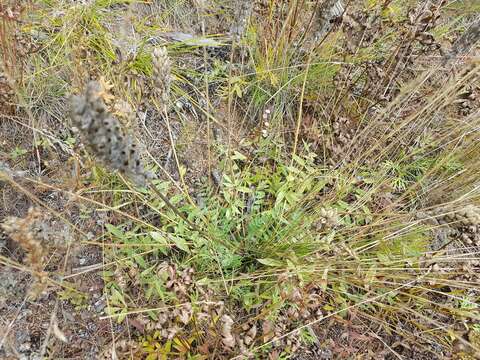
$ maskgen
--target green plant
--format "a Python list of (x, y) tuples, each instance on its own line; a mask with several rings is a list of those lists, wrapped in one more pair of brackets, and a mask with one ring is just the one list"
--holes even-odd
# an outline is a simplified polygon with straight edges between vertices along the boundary
[(71, 288), (65, 288), (65, 289), (58, 292), (59, 299), (66, 301), (68, 301), (75, 309), (76, 310), (80, 311), (88, 308), (88, 304), (89, 298), (88, 294), (75, 290)]
[[(194, 2), (178, 1), (150, 2), (103, 0), (73, 5), (60, 0), (40, 1), (28, 25), (19, 29), (22, 35), (33, 33), (39, 52), (22, 58), (27, 74), (15, 83), (19, 103), (16, 124), (34, 131), (34, 168), (49, 177), (48, 157), (59, 151), (59, 165), (70, 155), (78, 177), (74, 188), (46, 179), (8, 177), (8, 184), (47, 209), (56, 208), (47, 201), (59, 194), (68, 200), (79, 245), (95, 246), (102, 258), (94, 275), (102, 277), (107, 305), (102, 320), (112, 319), (111, 330), (139, 342), (141, 355), (148, 359), (187, 358), (287, 358), (299, 350), (323, 344), (338, 358), (348, 358), (366, 349), (406, 358), (451, 356), (460, 342), (466, 355), (479, 351), (477, 343), (462, 332), (466, 329), (474, 335), (478, 318), (478, 264), (475, 250), (478, 243), (478, 122), (475, 86), (479, 67), (456, 45), (459, 39), (470, 39), (471, 13), (454, 3), (376, 0), (358, 2), (326, 1), (271, 1), (253, 9), (250, 2)], [(66, 95), (74, 95), (73, 121), (80, 133), (50, 134), (39, 121), (45, 119), (64, 125)], [(78, 309), (86, 310), (88, 296), (66, 289), (58, 294)], [(49, 257), (47, 269), (33, 269), (49, 280), (62, 272)], [(27, 153), (17, 145), (8, 149), (9, 160), (19, 160)], [(132, 105), (131, 119), (127, 122), (117, 106), (121, 101)], [(220, 19), (232, 20), (227, 27)]]
[(24, 155), (28, 153), (28, 150), (21, 148), (17, 146), (10, 154), (10, 158), (11, 156), (12, 160), (16, 160)]

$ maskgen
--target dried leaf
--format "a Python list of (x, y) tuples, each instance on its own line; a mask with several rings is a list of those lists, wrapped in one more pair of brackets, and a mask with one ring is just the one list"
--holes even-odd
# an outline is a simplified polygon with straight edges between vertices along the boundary
[(233, 348), (235, 345), (235, 339), (232, 333), (232, 327), (234, 322), (232, 318), (226, 314), (222, 316), (222, 322), (223, 322), (221, 331), (223, 344), (229, 348)]

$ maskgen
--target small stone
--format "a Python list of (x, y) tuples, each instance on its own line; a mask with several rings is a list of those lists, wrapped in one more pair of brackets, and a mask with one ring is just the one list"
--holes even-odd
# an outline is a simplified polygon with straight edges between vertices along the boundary
[(104, 300), (102, 299), (101, 299), (94, 304), (94, 308), (97, 313), (101, 313), (105, 309), (106, 305)]

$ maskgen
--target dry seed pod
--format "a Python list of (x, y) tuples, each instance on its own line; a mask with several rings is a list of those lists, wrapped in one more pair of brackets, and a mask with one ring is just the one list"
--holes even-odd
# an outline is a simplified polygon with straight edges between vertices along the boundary
[(0, 72), (0, 113), (8, 113), (13, 106), (15, 94), (12, 87), (11, 83), (8, 77), (5, 73)]
[(221, 319), (222, 321), (222, 331), (221, 329), (222, 337), (222, 341), (224, 345), (228, 348), (233, 348), (235, 345), (235, 338), (232, 333), (232, 329), (234, 322), (232, 318), (228, 315), (224, 314)]
[(319, 219), (316, 224), (317, 230), (322, 230), (335, 228), (339, 223), (340, 220), (338, 214), (337, 210), (333, 208), (321, 208), (320, 210)]
[(46, 254), (46, 250), (44, 247), (40, 238), (38, 229), (43, 220), (43, 213), (38, 209), (30, 208), (26, 217), (25, 218), (9, 217), (0, 225), (8, 235), (26, 251), (26, 261), (33, 271), (33, 275), (36, 279), (36, 283), (34, 283), (31, 289), (31, 295), (34, 298), (41, 294), (45, 289), (47, 281), (47, 273), (43, 270), (44, 266), (44, 258)]
[(161, 103), (162, 108), (166, 109), (170, 95), (171, 79), (171, 62), (168, 56), (168, 53), (165, 47), (159, 47), (155, 48), (152, 54), (153, 74), (153, 79), (157, 92), (158, 98)]
[(145, 185), (146, 180), (152, 176), (145, 171), (143, 164), (140, 157), (140, 151), (139, 147), (129, 135), (124, 132), (119, 121), (109, 113), (101, 95), (103, 90), (100, 84), (95, 81), (90, 81), (84, 95), (76, 96), (72, 97), (72, 107), (71, 116), (74, 123), (81, 135), (82, 141), (94, 154), (98, 160), (108, 167), (119, 171), (124, 174), (133, 181), (136, 185)]

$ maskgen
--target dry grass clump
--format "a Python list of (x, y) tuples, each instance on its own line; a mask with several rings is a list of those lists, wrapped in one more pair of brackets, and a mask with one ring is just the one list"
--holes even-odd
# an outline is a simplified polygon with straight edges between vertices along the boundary
[(44, 219), (42, 211), (36, 208), (30, 208), (25, 218), (11, 217), (6, 218), (1, 225), (3, 229), (26, 253), (26, 263), (30, 266), (33, 275), (36, 280), (31, 289), (31, 296), (34, 298), (41, 294), (45, 289), (47, 285), (47, 272), (44, 271), (45, 259), (47, 250), (40, 237), (41, 225)]
[[(104, 173), (79, 165), (92, 176), (71, 198), (75, 207), (79, 201), (92, 202), (99, 212), (83, 207), (68, 220), (87, 225), (80, 243), (95, 247), (93, 256), (79, 259), (80, 268), (64, 277), (75, 281), (85, 274), (98, 278), (100, 319), (110, 321), (112, 338), (101, 339), (108, 358), (221, 358), (244, 357), (295, 358), (296, 352), (317, 347), (332, 357), (349, 358), (365, 351), (370, 357), (394, 356), (417, 359), (425, 354), (449, 356), (457, 338), (471, 354), (478, 309), (478, 264), (475, 253), (480, 243), (480, 211), (475, 202), (478, 186), (467, 176), (479, 167), (462, 160), (479, 151), (473, 143), (477, 133), (478, 88), (471, 84), (478, 67), (447, 76), (434, 76), (430, 73), (451, 69), (442, 65), (446, 36), (459, 26), (442, 16), (446, 2), (410, 2), (373, 0), (366, 3), (329, 0), (308, 2), (288, 1), (259, 3), (241, 0), (216, 10), (216, 2), (197, 1), (196, 21), (202, 29), (176, 28), (175, 10), (167, 11), (167, 5), (154, 4), (162, 15), (136, 20), (136, 5), (96, 1), (76, 5), (83, 11), (72, 11), (64, 2), (38, 5), (47, 12), (63, 11), (65, 17), (44, 25), (33, 23), (47, 40), (40, 56), (25, 60), (28, 73), (17, 95), (26, 97), (18, 112), (34, 107), (52, 109), (73, 90), (64, 79), (76, 72), (76, 80), (104, 75), (125, 101), (113, 102), (106, 82), (90, 81), (80, 95), (71, 97), (71, 118), (82, 145), (108, 169), (117, 171), (145, 189), (133, 189)], [(25, 219), (8, 218), (1, 227), (24, 249), (39, 287), (46, 287), (46, 245), (40, 210), (31, 209)], [(45, 130), (43, 119), (32, 114), (23, 125), (40, 137), (24, 155), (15, 155), (15, 169), (33, 161), (43, 171), (46, 154), (60, 142), (74, 161), (75, 139)], [(168, 135), (171, 150), (166, 160), (150, 157), (169, 180), (155, 179), (146, 169), (140, 144), (129, 128), (139, 114), (145, 115), (137, 125), (159, 130), (155, 146), (164, 147)], [(479, 37), (478, 21), (454, 44), (449, 59), (466, 53)], [(198, 158), (208, 162), (200, 188), (187, 186), (183, 178), (192, 176), (190, 164)], [(189, 129), (201, 145), (195, 155), (178, 140), (177, 129)], [(128, 40), (106, 30), (127, 12)], [(7, 76), (0, 76), (0, 101), (15, 102)], [(218, 23), (219, 33), (207, 26), (217, 10), (233, 24)], [(12, 170), (0, 160), (0, 171), (16, 180), (24, 175)], [(172, 154), (178, 167), (179, 183), (167, 170)], [(162, 28), (161, 43), (169, 47), (155, 47), (149, 38)], [(172, 66), (177, 84), (173, 89), (182, 106), (172, 107)], [(86, 61), (74, 62), (77, 42)], [(39, 186), (54, 191), (47, 174)], [(51, 104), (41, 91), (54, 88)], [(471, 118), (458, 118), (457, 103), (462, 115), (473, 114)], [(431, 204), (451, 204), (431, 211)], [(158, 121), (165, 121), (168, 132), (161, 130)], [(133, 45), (128, 54), (117, 48)], [(240, 45), (242, 56), (235, 56), (235, 46)], [(154, 84), (154, 96), (144, 96)], [(217, 46), (228, 55), (217, 56)], [(64, 191), (61, 183), (54, 190)]]
[(11, 113), (14, 107), (15, 101), (14, 83), (13, 82), (19, 56), (19, 48), (22, 44), (18, 43), (17, 38), (18, 26), (22, 12), (24, 11), (24, 7), (20, 4), (14, 4), (13, 2), (5, 1), (0, 4), (0, 91), (0, 114), (7, 114)]

